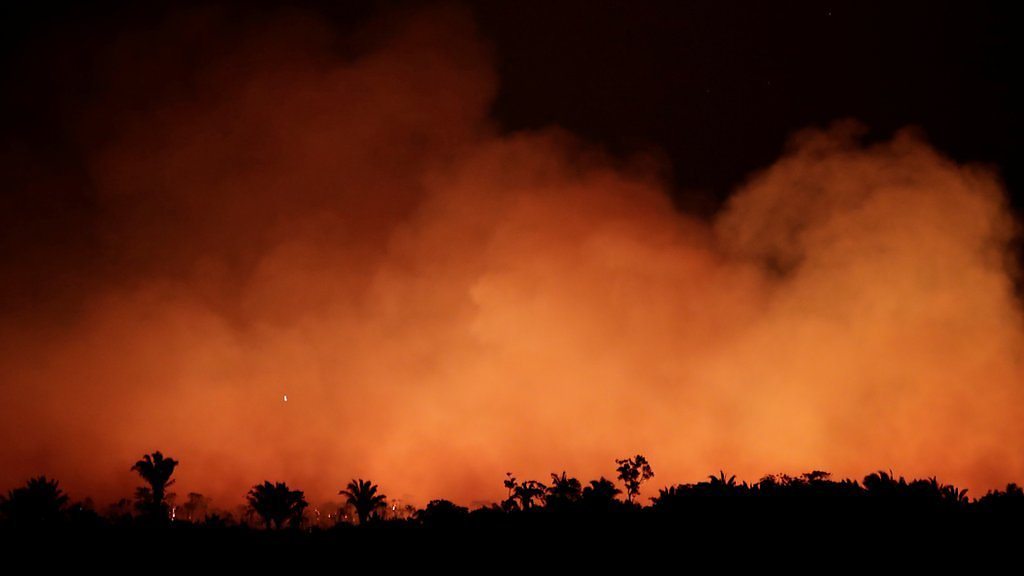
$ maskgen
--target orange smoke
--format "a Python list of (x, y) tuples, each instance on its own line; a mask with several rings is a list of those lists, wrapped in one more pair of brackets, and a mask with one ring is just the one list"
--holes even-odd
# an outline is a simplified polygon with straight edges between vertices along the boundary
[[(1007, 251), (1016, 231), (997, 178), (982, 168), (956, 165), (908, 131), (880, 144), (861, 146), (854, 126), (800, 133), (783, 158), (738, 189), (712, 223), (677, 212), (649, 159), (614, 160), (557, 129), (503, 135), (487, 116), (498, 83), (485, 46), (463, 10), (444, 8), (402, 15), (343, 40), (300, 16), (233, 27), (219, 13), (190, 13), (142, 36), (117, 42), (96, 73), (140, 98), (92, 102), (80, 128), (94, 185), (99, 256), (71, 282), (51, 287), (76, 305), (72, 314), (9, 315), (0, 326), (0, 481), (6, 488), (40, 472), (60, 478), (73, 495), (115, 499), (138, 483), (128, 468), (143, 453), (158, 449), (180, 460), (177, 492), (200, 491), (226, 506), (262, 479), (285, 480), (316, 500), (331, 498), (353, 476), (372, 478), (390, 496), (418, 502), (440, 496), (467, 503), (501, 497), (504, 472), (539, 478), (562, 468), (583, 478), (614, 474), (613, 459), (641, 452), (653, 462), (658, 485), (696, 480), (721, 468), (753, 481), (764, 473), (823, 469), (854, 477), (880, 468), (967, 485), (974, 494), (1024, 476), (1024, 326)], [(198, 53), (183, 75), (177, 53), (186, 47)], [(187, 82), (160, 82), (164, 73)]]

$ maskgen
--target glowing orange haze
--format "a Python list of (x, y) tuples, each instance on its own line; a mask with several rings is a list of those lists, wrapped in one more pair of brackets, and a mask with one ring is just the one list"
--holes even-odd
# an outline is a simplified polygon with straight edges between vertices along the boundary
[(487, 116), (498, 78), (468, 15), (454, 8), (406, 15), (359, 32), (342, 52), (331, 33), (300, 17), (231, 28), (216, 14), (190, 14), (114, 46), (106, 69), (127, 78), (159, 74), (186, 45), (200, 55), (187, 90), (167, 90), (130, 111), (94, 103), (83, 127), (106, 125), (109, 137), (96, 139), (90, 160), (105, 263), (75, 290), (84, 307), (73, 318), (11, 317), (0, 324), (0, 485), (7, 489), (40, 472), (59, 478), (74, 497), (93, 495), (101, 502), (129, 495), (137, 480), (128, 468), (142, 453), (158, 449), (181, 460), (176, 492), (201, 491), (227, 507), (262, 479), (285, 480), (315, 501), (332, 498), (352, 476), (371, 477), (389, 495), (417, 502), (441, 496), (465, 503), (501, 497), (504, 472), (541, 479), (562, 468), (583, 479), (614, 475), (614, 458), (642, 452), (656, 468), (652, 487), (697, 480), (722, 468), (750, 481), (765, 473), (823, 469), (854, 478), (880, 468), (967, 485), (975, 496), (1024, 475), (1024, 326), (1007, 251), (1016, 231), (997, 178), (982, 168), (954, 164), (910, 132), (864, 147), (849, 124), (798, 134), (782, 159), (746, 182), (711, 223), (674, 210), (655, 161), (615, 161), (558, 129), (503, 135)]

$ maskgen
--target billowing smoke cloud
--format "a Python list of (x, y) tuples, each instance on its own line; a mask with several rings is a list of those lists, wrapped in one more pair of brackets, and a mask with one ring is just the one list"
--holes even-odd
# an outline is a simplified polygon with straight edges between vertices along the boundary
[[(502, 135), (487, 118), (498, 80), (469, 14), (446, 7), (386, 19), (347, 39), (298, 16), (237, 25), (217, 12), (190, 13), (112, 45), (95, 74), (118, 89), (80, 109), (78, 129), (92, 184), (88, 252), (64, 246), (43, 296), (69, 303), (57, 313), (7, 311), (1, 330), (0, 483), (10, 487), (41, 471), (62, 479), (74, 494), (116, 498), (137, 483), (127, 468), (142, 454), (157, 448), (181, 460), (178, 491), (203, 491), (222, 503), (238, 501), (251, 484), (284, 479), (316, 499), (329, 498), (354, 475), (372, 478), (392, 497), (468, 501), (499, 498), (504, 471), (540, 478), (563, 468), (583, 478), (614, 474), (612, 459), (642, 452), (654, 463), (660, 484), (693, 481), (721, 468), (753, 481), (762, 473), (822, 469), (854, 477), (880, 468), (964, 484), (976, 492), (1024, 477), (1024, 326), (1007, 253), (1016, 231), (997, 179), (984, 169), (954, 164), (909, 131), (882, 143), (864, 146), (852, 124), (798, 134), (782, 159), (741, 186), (712, 223), (677, 212), (649, 159), (612, 159), (558, 129)], [(36, 267), (24, 259), (3, 264), (10, 278)]]

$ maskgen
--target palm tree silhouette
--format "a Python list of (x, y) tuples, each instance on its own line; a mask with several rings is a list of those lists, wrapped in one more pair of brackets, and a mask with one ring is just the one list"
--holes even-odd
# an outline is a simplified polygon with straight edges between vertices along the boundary
[(294, 527), (301, 525), (303, 512), (308, 505), (303, 492), (298, 490), (292, 490), (283, 482), (274, 483), (267, 481), (255, 486), (246, 494), (250, 509), (260, 516), (268, 530), (272, 528), (280, 529), (287, 522)]
[(953, 485), (946, 485), (942, 487), (942, 497), (945, 502), (957, 506), (963, 506), (970, 503), (970, 501), (967, 495), (967, 489), (960, 489)]
[(9, 491), (6, 499), (0, 499), (0, 511), (6, 518), (17, 526), (30, 527), (42, 527), (55, 525), (64, 518), (68, 497), (60, 488), (57, 481), (48, 479), (44, 476), (40, 476), (29, 479), (25, 486)]
[(521, 509), (527, 510), (533, 507), (535, 500), (542, 502), (547, 489), (545, 485), (538, 481), (532, 480), (527, 480), (515, 487), (513, 491), (513, 497), (519, 502)]
[(347, 501), (356, 511), (360, 525), (364, 525), (375, 516), (375, 511), (386, 506), (387, 498), (385, 494), (378, 494), (378, 486), (369, 481), (354, 478), (348, 485), (346, 489), (338, 493), (347, 497)]
[(719, 476), (709, 475), (708, 478), (709, 487), (713, 492), (727, 494), (734, 492), (738, 486), (737, 484), (735, 475), (726, 476), (724, 472), (720, 470)]
[(906, 488), (907, 484), (906, 480), (902, 477), (897, 480), (891, 470), (888, 473), (880, 470), (864, 477), (863, 484), (866, 493), (870, 496), (877, 497), (893, 497), (898, 495), (900, 491)]
[(692, 486), (675, 485), (659, 489), (659, 495), (650, 498), (653, 508), (660, 511), (666, 510), (673, 511), (682, 507), (682, 505), (688, 494), (692, 493)]
[(582, 486), (578, 479), (569, 477), (564, 470), (560, 475), (551, 472), (552, 483), (547, 489), (547, 504), (558, 506), (578, 501), (582, 495)]
[(167, 517), (166, 510), (166, 489), (175, 482), (170, 479), (179, 462), (172, 458), (166, 457), (158, 450), (153, 453), (145, 455), (132, 466), (131, 470), (137, 472), (149, 486), (148, 493), (141, 488), (137, 493), (143, 501), (144, 509), (155, 518)]
[(595, 510), (608, 510), (616, 502), (615, 497), (622, 492), (617, 488), (613, 482), (603, 477), (598, 480), (594, 480), (590, 481), (590, 485), (583, 489), (581, 501), (589, 508)]

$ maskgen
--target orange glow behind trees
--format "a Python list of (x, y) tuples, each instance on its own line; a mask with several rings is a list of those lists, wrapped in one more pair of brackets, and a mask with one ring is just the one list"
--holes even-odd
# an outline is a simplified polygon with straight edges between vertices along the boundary
[[(64, 262), (74, 280), (51, 288), (75, 312), (9, 315), (0, 325), (0, 435), (0, 485), (10, 488), (39, 473), (58, 478), (69, 494), (110, 500), (131, 493), (137, 456), (159, 448), (182, 462), (175, 474), (181, 490), (209, 493), (217, 504), (240, 503), (251, 486), (269, 478), (285, 480), (315, 500), (335, 497), (348, 479), (365, 476), (402, 502), (500, 500), (505, 471), (529, 480), (563, 469), (584, 480), (613, 474), (615, 457), (643, 452), (659, 472), (645, 489), (698, 479), (721, 469), (753, 481), (765, 473), (820, 469), (854, 478), (879, 468), (969, 486), (973, 495), (1024, 477), (1024, 327), (1008, 255), (1017, 230), (996, 177), (980, 167), (955, 165), (909, 131), (879, 144), (862, 145), (852, 123), (798, 133), (783, 157), (744, 184), (711, 222), (674, 211), (655, 160), (615, 160), (556, 128), (503, 135), (487, 116), (498, 78), (468, 15), (454, 8), (410, 14), (360, 33), (342, 55), (331, 33), (300, 17), (231, 28), (217, 12), (188, 14), (155, 32), (161, 40), (121, 37), (99, 68), (128, 95), (144, 91), (143, 106), (126, 107), (123, 94), (90, 103), (79, 132), (89, 142), (102, 252), (97, 260)], [(188, 86), (160, 82), (161, 66), (179, 66), (170, 53), (199, 45), (203, 64), (188, 71)]]

